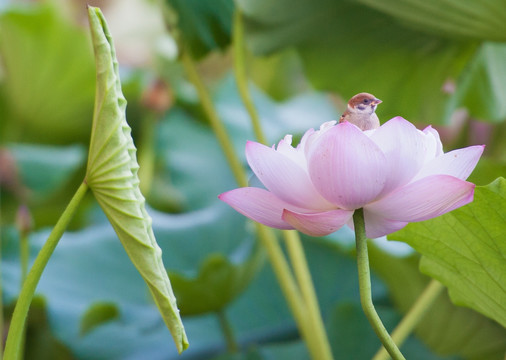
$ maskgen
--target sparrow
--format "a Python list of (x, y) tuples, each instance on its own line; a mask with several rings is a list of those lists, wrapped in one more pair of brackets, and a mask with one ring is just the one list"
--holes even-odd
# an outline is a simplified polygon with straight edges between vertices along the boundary
[(355, 125), (364, 131), (378, 128), (380, 125), (379, 119), (375, 113), (376, 108), (382, 101), (378, 99), (373, 95), (368, 93), (359, 93), (350, 99), (347, 105), (347, 109), (340, 118), (339, 123), (347, 121)]

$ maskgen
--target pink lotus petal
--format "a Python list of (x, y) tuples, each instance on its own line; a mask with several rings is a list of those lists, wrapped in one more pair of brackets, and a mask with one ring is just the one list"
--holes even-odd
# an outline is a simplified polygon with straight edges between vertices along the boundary
[(380, 215), (375, 213), (370, 212), (365, 209), (364, 212), (364, 219), (366, 227), (366, 233), (367, 237), (371, 238), (375, 238), (387, 235), (401, 229), (409, 223), (399, 221), (391, 220), (387, 219)]
[(306, 150), (306, 154), (311, 147), (312, 147), (313, 143), (317, 142), (320, 137), (326, 132), (331, 129), (336, 125), (337, 121), (329, 121), (322, 124), (317, 131), (314, 131), (311, 133), (306, 132), (301, 140), (301, 144)]
[(331, 128), (319, 136), (317, 140), (311, 144), (311, 148), (308, 153), (308, 168), (311, 179), (317, 190), (325, 198), (341, 208), (348, 209), (354, 209), (362, 207), (369, 202), (375, 199), (384, 187), (386, 180), (385, 156), (377, 145), (355, 125), (345, 122)]
[(301, 232), (311, 236), (324, 236), (336, 231), (344, 225), (345, 225), (355, 211), (353, 211), (338, 209), (324, 212), (312, 213), (304, 213), (296, 212), (285, 209), (281, 218)]
[(304, 208), (311, 208), (324, 210), (333, 208), (334, 206), (323, 198), (316, 190), (311, 181), (307, 172), (300, 166), (289, 158), (273, 149), (255, 142), (248, 142), (246, 146), (246, 156), (250, 167), (265, 187), (280, 199), (290, 204)]
[(439, 156), (443, 154), (443, 147), (438, 131), (430, 126), (429, 124), (423, 131), (427, 138), (428, 144), (429, 142), (432, 146), (431, 145), (428, 149), (428, 153), (429, 155), (434, 154), (430, 158)]
[(425, 162), (426, 150), (426, 136), (412, 124), (401, 117), (395, 117), (384, 124), (369, 136), (380, 148), (386, 156), (387, 182), (381, 194), (387, 194), (394, 189), (400, 186), (407, 184), (420, 170)]
[[(299, 149), (303, 150), (305, 147), (309, 138), (312, 137), (315, 132), (316, 131), (312, 128), (311, 128), (307, 130), (302, 137), (297, 147), (297, 149)], [(335, 122), (334, 123), (335, 125)]]
[(426, 220), (443, 214), (472, 201), (474, 192), (475, 185), (452, 176), (444, 175), (433, 175), (409, 184), (394, 191), (380, 200), (367, 205), (365, 209), (370, 212), (380, 215), (387, 219), (404, 222), (413, 222)]
[(424, 129), (422, 133), (425, 139), (426, 147), (425, 157), (424, 164), (425, 164), (431, 161), (435, 158), (439, 156), (443, 155), (443, 146), (440, 139), (438, 131), (429, 125)]
[[(387, 219), (380, 215), (368, 211), (364, 207), (364, 218), (366, 230), (366, 236), (371, 239), (372, 239), (384, 236), (399, 230), (406, 226), (409, 222), (403, 222), (391, 220)], [(353, 219), (350, 219), (347, 224), (354, 232), (354, 226)]]
[(305, 152), (298, 147), (294, 148), (291, 144), (292, 144), (292, 135), (286, 135), (278, 144), (275, 150), (280, 154), (285, 156), (294, 162), (307, 172), (307, 162), (305, 156)]
[(282, 219), (283, 209), (288, 208), (297, 211), (303, 211), (305, 210), (293, 206), (279, 199), (274, 195), (268, 191), (263, 189), (251, 187), (238, 188), (221, 194), (217, 198), (225, 202), (237, 211), (247, 217), (253, 220), (268, 226), (280, 229), (292, 229), (294, 228)]
[(440, 174), (445, 175), (450, 175), (458, 178), (464, 181), (471, 174), (474, 169), (484, 150), (484, 145), (477, 145), (455, 150), (444, 154), (435, 158), (431, 161), (427, 163), (412, 181), (418, 180), (427, 176)]

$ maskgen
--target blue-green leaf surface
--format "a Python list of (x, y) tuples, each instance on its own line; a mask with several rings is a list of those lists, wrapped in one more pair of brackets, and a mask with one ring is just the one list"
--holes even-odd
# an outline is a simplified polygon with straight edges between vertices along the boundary
[(17, 144), (7, 146), (15, 160), (21, 178), (22, 184), (30, 190), (30, 195), (39, 199), (47, 197), (65, 185), (65, 184), (85, 162), (86, 158), (86, 149), (80, 145), (75, 145), (62, 147), (41, 145)]

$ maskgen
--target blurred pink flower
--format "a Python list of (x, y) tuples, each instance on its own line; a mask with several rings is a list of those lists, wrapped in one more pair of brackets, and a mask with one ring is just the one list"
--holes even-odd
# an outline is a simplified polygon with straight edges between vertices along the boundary
[(401, 229), (409, 222), (423, 221), (447, 213), (472, 201), (475, 184), (465, 181), (475, 167), (485, 146), (472, 146), (444, 153), (438, 132), (430, 126), (421, 131), (401, 117), (396, 117), (374, 130), (362, 131), (354, 125), (346, 122), (336, 125), (335, 121), (323, 124), (318, 131), (308, 130), (296, 148), (291, 146), (292, 138), (289, 134), (275, 147), (271, 148), (255, 142), (248, 142), (246, 146), (246, 156), (251, 169), (266, 188), (248, 187), (235, 189), (222, 194), (218, 197), (243, 215), (268, 226), (281, 229), (296, 229), (311, 236), (322, 236), (332, 233), (346, 224), (353, 228), (352, 215), (356, 209), (363, 208), (367, 236), (373, 238), (385, 235)]

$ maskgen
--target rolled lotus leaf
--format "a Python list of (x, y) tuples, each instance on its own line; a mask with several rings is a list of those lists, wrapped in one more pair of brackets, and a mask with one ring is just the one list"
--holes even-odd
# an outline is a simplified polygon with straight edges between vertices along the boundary
[(125, 114), (126, 100), (122, 93), (117, 61), (113, 44), (105, 19), (99, 8), (89, 7), (88, 12), (95, 55), (97, 78), (95, 104), (86, 179), (98, 202), (107, 216), (131, 260), (147, 284), (166, 324), (174, 339), (177, 348), (180, 353), (189, 346), (170, 282), (162, 260), (162, 253), (156, 241), (152, 228), (152, 221), (145, 209), (145, 200), (139, 189), (138, 171), (139, 167), (136, 158), (136, 150), (131, 135), (131, 129), (127, 123)]

